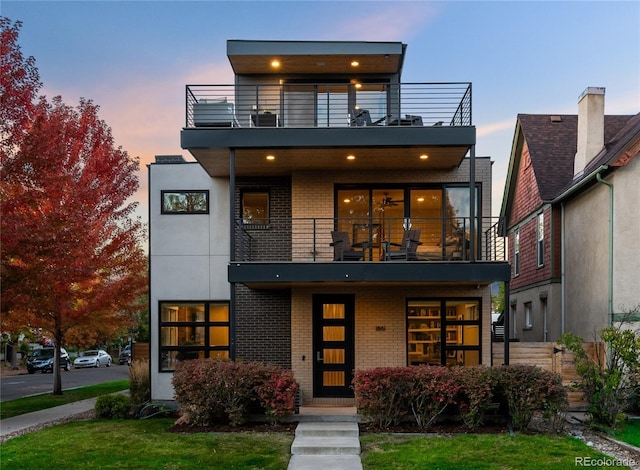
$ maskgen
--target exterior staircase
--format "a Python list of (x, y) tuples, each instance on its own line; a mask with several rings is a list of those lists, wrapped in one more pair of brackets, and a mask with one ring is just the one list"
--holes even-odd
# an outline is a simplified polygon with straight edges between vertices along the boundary
[[(295, 436), (291, 449), (292, 456), (287, 470), (362, 470), (360, 451), (359, 430), (355, 410), (350, 407), (346, 413), (344, 408), (323, 408), (311, 409), (311, 408), (303, 409), (298, 417), (299, 423), (295, 432)], [(339, 414), (333, 413), (339, 410)], [(353, 409), (353, 413), (348, 412)]]

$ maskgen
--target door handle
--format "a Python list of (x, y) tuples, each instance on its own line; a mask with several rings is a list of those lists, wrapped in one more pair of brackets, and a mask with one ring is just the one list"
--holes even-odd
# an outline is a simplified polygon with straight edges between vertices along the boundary
[(316, 358), (317, 362), (323, 362), (323, 358), (321, 356), (321, 352), (319, 351), (317, 351)]

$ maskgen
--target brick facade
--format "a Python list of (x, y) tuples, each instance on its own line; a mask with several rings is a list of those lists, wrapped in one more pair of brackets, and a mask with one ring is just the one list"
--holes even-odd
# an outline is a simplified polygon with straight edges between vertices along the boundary
[(235, 301), (236, 360), (265, 362), (275, 364), (287, 368), (291, 368), (291, 304), (289, 290), (252, 290), (240, 284), (236, 286)]

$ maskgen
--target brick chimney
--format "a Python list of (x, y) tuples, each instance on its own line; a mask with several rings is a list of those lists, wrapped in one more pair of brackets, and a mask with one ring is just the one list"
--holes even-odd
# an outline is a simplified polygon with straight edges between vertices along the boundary
[(588, 87), (582, 94), (579, 99), (577, 139), (577, 150), (574, 161), (574, 176), (582, 174), (586, 165), (604, 148), (604, 101), (605, 87)]

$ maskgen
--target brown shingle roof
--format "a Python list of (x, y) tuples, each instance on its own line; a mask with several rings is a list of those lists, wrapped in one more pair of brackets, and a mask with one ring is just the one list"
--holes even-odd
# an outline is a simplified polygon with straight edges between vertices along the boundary
[[(560, 194), (566, 187), (572, 184), (574, 169), (574, 159), (577, 147), (577, 115), (543, 115), (519, 114), (518, 117), (523, 134), (526, 141), (541, 197), (545, 201), (550, 201)], [(617, 141), (616, 136), (634, 116), (626, 115), (605, 115), (605, 148), (607, 149)], [(609, 151), (605, 151), (586, 166), (595, 168), (600, 164), (597, 160), (604, 159), (607, 154), (611, 155)]]

